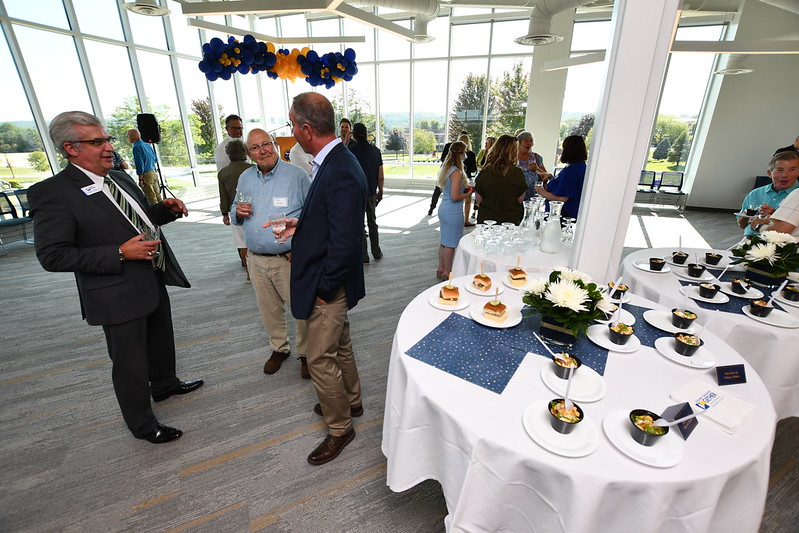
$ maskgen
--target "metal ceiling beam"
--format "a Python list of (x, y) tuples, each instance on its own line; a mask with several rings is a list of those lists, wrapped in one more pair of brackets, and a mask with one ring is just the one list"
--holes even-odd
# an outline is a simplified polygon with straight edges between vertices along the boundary
[(349, 5), (345, 4), (340, 4), (333, 12), (345, 17), (358, 20), (370, 26), (393, 34), (404, 39), (413, 40), (415, 36), (415, 32), (399, 25), (388, 21), (380, 17)]
[(799, 41), (795, 40), (777, 40), (773, 41), (676, 41), (671, 44), (671, 52), (716, 53), (717, 54), (799, 54)]
[(217, 31), (231, 35), (243, 36), (249, 34), (259, 40), (285, 44), (312, 44), (335, 43), (348, 43), (365, 42), (365, 36), (318, 37), (281, 37), (266, 35), (240, 28), (213, 23), (192, 18), (187, 18), (188, 25), (209, 30)]
[(191, 16), (246, 14), (283, 13), (290, 12), (321, 11), (326, 10), (331, 3), (339, 3), (335, 0), (294, 0), (290, 3), (285, 0), (232, 0), (223, 2), (203, 2), (183, 3), (181, 6), (183, 15)]

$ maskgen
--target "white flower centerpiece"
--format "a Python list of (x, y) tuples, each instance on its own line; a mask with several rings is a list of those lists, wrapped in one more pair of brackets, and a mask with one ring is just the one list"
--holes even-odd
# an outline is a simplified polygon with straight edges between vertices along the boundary
[(615, 308), (604, 288), (597, 286), (587, 274), (565, 267), (556, 267), (547, 278), (532, 279), (523, 288), (524, 293), (523, 301), (526, 305), (522, 311), (528, 314), (534, 310), (541, 314), (541, 335), (555, 344), (570, 346), (575, 342), (578, 334), (584, 333), (589, 325), (597, 319), (605, 319)]
[(751, 281), (762, 286), (771, 287), (776, 287), (783, 281), (789, 272), (799, 269), (799, 241), (791, 235), (774, 231), (766, 231), (754, 236), (740, 246), (731, 251), (735, 258), (730, 264), (743, 264), (747, 271), (747, 278)]

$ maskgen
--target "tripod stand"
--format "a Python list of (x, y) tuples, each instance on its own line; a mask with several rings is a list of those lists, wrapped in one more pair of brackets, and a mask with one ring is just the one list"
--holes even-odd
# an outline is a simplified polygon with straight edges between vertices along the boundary
[(175, 194), (168, 187), (161, 171), (160, 164), (160, 159), (156, 150), (155, 149), (155, 145), (158, 144), (151, 141), (150, 144), (156, 154), (155, 169), (158, 175), (159, 187), (160, 194), (162, 198), (167, 198), (167, 192), (174, 198), (176, 198)]

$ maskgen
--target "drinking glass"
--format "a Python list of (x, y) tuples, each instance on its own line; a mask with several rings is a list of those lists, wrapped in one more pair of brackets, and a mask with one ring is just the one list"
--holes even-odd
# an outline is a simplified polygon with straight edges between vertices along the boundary
[(286, 228), (286, 220), (285, 213), (276, 213), (269, 216), (272, 230), (275, 235), (275, 241), (280, 243), (280, 235)]
[[(160, 240), (160, 227), (158, 226), (150, 227), (145, 224), (143, 230), (143, 241), (153, 241)], [(158, 257), (159, 253), (158, 248), (156, 249), (151, 257), (154, 261)]]

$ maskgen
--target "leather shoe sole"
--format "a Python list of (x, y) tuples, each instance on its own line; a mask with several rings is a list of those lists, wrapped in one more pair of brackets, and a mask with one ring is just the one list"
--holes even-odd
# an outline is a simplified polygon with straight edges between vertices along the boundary
[(290, 353), (288, 352), (281, 352), (273, 351), (272, 355), (267, 361), (264, 366), (263, 371), (266, 374), (273, 374), (277, 372), (281, 367), (282, 363), (289, 357)]
[(166, 393), (158, 395), (153, 394), (153, 401), (158, 402), (165, 400), (173, 395), (189, 393), (201, 387), (205, 382), (201, 379), (180, 382), (176, 388)]
[[(355, 407), (351, 407), (350, 411), (352, 417), (359, 417), (363, 415), (364, 409), (362, 405)], [(323, 414), (320, 403), (316, 403), (313, 409), (316, 414), (323, 417)]]
[(169, 442), (177, 439), (181, 437), (183, 433), (181, 430), (160, 424), (157, 424), (155, 428), (150, 432), (144, 435), (135, 437), (141, 439), (146, 440), (152, 443), (157, 444)]
[(348, 432), (341, 436), (337, 437), (331, 435), (327, 435), (320, 445), (315, 448), (308, 457), (307, 460), (311, 465), (320, 465), (328, 462), (336, 458), (341, 452), (355, 437), (355, 431), (351, 428)]

